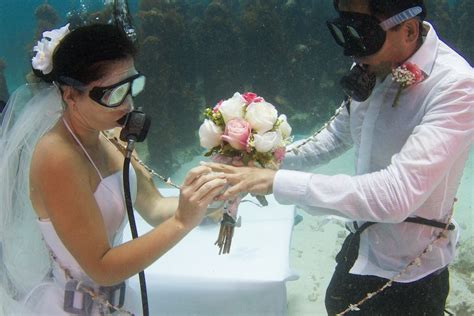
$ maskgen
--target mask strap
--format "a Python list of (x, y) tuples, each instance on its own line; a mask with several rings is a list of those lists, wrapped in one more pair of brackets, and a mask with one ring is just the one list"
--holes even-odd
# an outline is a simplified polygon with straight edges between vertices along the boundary
[(403, 22), (416, 16), (422, 12), (422, 8), (420, 6), (416, 6), (408, 9), (397, 14), (386, 20), (385, 20), (379, 24), (381, 28), (385, 31), (386, 31), (395, 26)]
[(64, 76), (60, 76), (59, 79), (59, 83), (63, 83), (72, 87), (80, 91), (85, 91), (86, 89), (86, 85), (79, 81), (70, 77)]

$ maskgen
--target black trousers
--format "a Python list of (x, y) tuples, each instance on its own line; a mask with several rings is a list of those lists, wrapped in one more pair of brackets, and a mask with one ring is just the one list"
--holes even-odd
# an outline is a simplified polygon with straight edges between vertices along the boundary
[[(445, 268), (416, 281), (409, 283), (394, 282), (391, 287), (386, 288), (383, 292), (368, 300), (360, 306), (360, 311), (351, 311), (344, 315), (394, 315), (401, 316), (411, 315), (416, 316), (420, 315), (439, 316), (444, 315), (445, 304), (449, 291), (449, 270)], [(326, 292), (325, 304), (328, 315), (335, 315), (343, 311), (351, 304), (355, 304), (365, 297), (367, 293), (374, 292), (386, 283), (387, 279), (374, 276), (353, 275), (348, 272), (357, 258), (359, 242), (357, 234), (350, 234), (346, 239), (341, 250), (336, 258), (337, 265)]]

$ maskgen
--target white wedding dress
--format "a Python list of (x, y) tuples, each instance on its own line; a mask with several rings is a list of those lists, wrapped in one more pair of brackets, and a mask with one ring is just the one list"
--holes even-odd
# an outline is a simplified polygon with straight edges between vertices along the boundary
[[(81, 288), (88, 287), (94, 292), (104, 291), (89, 278), (62, 243), (49, 220), (38, 220), (29, 199), (29, 168), (33, 151), (39, 138), (43, 135), (60, 119), (62, 112), (62, 98), (58, 88), (54, 85), (36, 84), (29, 84), (20, 88), (10, 97), (6, 109), (0, 116), (0, 146), (3, 150), (0, 158), (0, 315), (70, 315), (64, 309), (65, 287), (77, 281)], [(109, 241), (112, 247), (121, 243), (123, 230), (127, 228), (128, 221), (124, 200), (121, 170), (104, 178), (100, 173), (95, 164), (73, 133), (72, 134), (98, 173), (101, 180), (94, 194), (105, 224)], [(81, 315), (95, 315), (106, 314), (110, 311), (101, 304), (91, 301), (89, 295), (74, 290), (68, 293), (71, 308), (81, 309), (84, 301), (87, 305)], [(126, 287), (124, 309), (137, 315), (141, 314), (141, 304), (139, 294)], [(136, 197), (137, 183), (135, 171), (130, 167), (130, 184), (132, 200)], [(114, 305), (119, 303), (119, 289), (116, 293)]]
[[(52, 269), (50, 277), (36, 287), (25, 297), (24, 304), (28, 309), (34, 311), (36, 315), (70, 315), (64, 310), (65, 284), (72, 279), (81, 282), (83, 286), (99, 291), (99, 286), (92, 281), (84, 272), (76, 261), (63, 244), (49, 220), (37, 220), (44, 241), (51, 253), (52, 261)], [(102, 214), (111, 246), (119, 245), (122, 241), (122, 233), (128, 222), (123, 192), (122, 172), (118, 171), (104, 178), (79, 140), (65, 123), (71, 134), (83, 150), (98, 174), (101, 180), (94, 194), (95, 199)], [(73, 308), (81, 309), (84, 305), (87, 314), (94, 315), (107, 314), (108, 308), (89, 300), (89, 295), (77, 290), (73, 295)], [(131, 288), (126, 288), (124, 310), (137, 314), (141, 309), (139, 298), (136, 293), (131, 293)], [(130, 184), (132, 200), (135, 200), (137, 187), (136, 180), (136, 175), (132, 167), (130, 169)], [(119, 290), (115, 294), (115, 304), (118, 304)], [(93, 306), (88, 306), (86, 302), (91, 302)]]

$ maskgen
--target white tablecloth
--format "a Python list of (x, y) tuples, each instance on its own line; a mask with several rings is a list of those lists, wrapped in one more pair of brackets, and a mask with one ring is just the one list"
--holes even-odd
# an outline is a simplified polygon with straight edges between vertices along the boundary
[[(242, 219), (242, 226), (235, 229), (230, 254), (218, 255), (218, 248), (214, 244), (218, 234), (219, 224), (204, 224), (194, 229), (178, 244), (145, 271), (147, 284), (150, 315), (170, 315), (174, 316), (187, 315), (246, 315), (285, 315), (287, 310), (286, 289), (285, 282), (299, 278), (289, 267), (289, 250), (294, 217), (294, 207), (278, 205), (272, 196), (268, 196), (269, 206), (261, 208), (251, 203), (243, 202), (239, 207), (239, 214)], [(140, 236), (152, 228), (138, 216), (136, 218)], [(163, 195), (172, 196), (178, 193), (175, 189), (160, 189)], [(138, 278), (133, 278), (129, 284), (139, 294)], [(124, 239), (130, 239), (129, 232)], [(244, 199), (256, 200), (248, 196)]]

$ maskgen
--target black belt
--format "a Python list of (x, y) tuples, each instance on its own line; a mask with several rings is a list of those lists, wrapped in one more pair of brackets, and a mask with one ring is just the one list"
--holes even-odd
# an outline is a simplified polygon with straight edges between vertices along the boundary
[[(406, 222), (419, 224), (443, 229), (447, 227), (448, 228), (446, 229), (451, 231), (455, 229), (455, 225), (452, 223), (447, 224), (433, 220), (426, 219), (421, 217), (408, 217), (402, 222)], [(354, 228), (356, 229), (355, 234), (361, 234), (366, 229), (374, 224), (379, 223), (377, 222), (366, 222), (359, 227), (357, 223), (358, 222), (353, 222)]]

